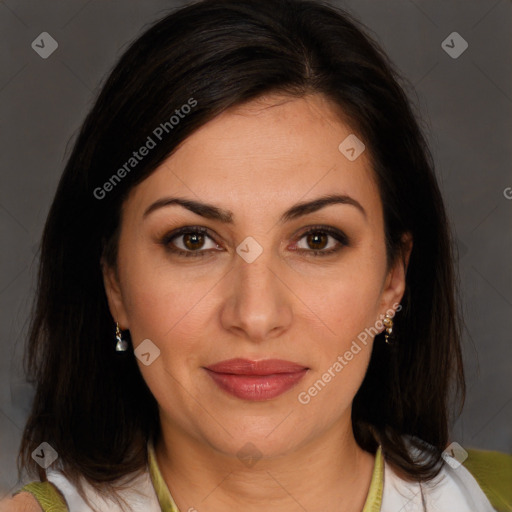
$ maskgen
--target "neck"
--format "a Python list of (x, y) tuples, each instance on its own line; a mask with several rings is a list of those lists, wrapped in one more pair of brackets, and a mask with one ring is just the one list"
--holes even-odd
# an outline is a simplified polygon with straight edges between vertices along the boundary
[(356, 443), (351, 428), (342, 432), (337, 424), (321, 437), (308, 441), (286, 453), (269, 457), (259, 453), (255, 458), (242, 461), (235, 453), (229, 454), (216, 449), (206, 442), (202, 442), (180, 429), (162, 422), (162, 434), (154, 445), (159, 468), (175, 502), (182, 512), (223, 511), (260, 512), (266, 505), (281, 512), (304, 510), (312, 512), (360, 512), (363, 508), (369, 489), (375, 457), (361, 449)]

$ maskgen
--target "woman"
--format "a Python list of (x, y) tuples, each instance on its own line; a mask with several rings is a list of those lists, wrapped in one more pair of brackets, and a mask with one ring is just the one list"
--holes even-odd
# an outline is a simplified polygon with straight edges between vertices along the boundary
[[(82, 128), (59, 185), (43, 235), (38, 295), (28, 348), (28, 366), (38, 390), (20, 449), (20, 466), (41, 479), (21, 488), (9, 505), (11, 510), (132, 511), (256, 511), (267, 507), (281, 511), (497, 510), (496, 489), (461, 465), (454, 447), (447, 451), (452, 400), (462, 406), (464, 387), (458, 312), (449, 228), (430, 153), (393, 68), (381, 50), (346, 13), (318, 2), (299, 0), (207, 0), (186, 6), (156, 23), (126, 51), (110, 76)], [(486, 460), (484, 453), (473, 451), (467, 462)]]

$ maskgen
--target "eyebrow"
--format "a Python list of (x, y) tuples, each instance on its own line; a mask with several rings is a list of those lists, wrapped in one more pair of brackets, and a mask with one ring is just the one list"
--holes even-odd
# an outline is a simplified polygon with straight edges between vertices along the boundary
[[(151, 204), (144, 212), (143, 218), (145, 218), (151, 213), (159, 209), (173, 205), (179, 205), (200, 216), (227, 224), (234, 224), (234, 214), (229, 210), (223, 209), (214, 205), (180, 197), (164, 197)], [(330, 194), (308, 202), (299, 203), (293, 206), (284, 212), (279, 220), (281, 224), (311, 213), (315, 212), (327, 206), (337, 204), (342, 204), (354, 206), (364, 217), (367, 221), (367, 213), (361, 204), (349, 195)]]

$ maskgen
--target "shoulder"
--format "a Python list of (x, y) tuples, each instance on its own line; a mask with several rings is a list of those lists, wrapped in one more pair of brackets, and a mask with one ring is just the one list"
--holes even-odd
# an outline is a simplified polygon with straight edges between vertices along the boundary
[[(34, 481), (20, 488), (14, 497), (10, 500), (6, 502), (6, 511), (17, 512), (42, 512), (68, 512), (68, 506), (62, 494), (58, 488), (49, 481), (42, 482)], [(0, 512), (4, 512), (4, 508), (0, 508)]]
[(383, 500), (383, 511), (404, 507), (404, 510), (421, 510), (424, 503), (431, 511), (454, 510), (462, 512), (471, 512), (475, 510), (481, 512), (512, 511), (512, 456), (503, 453), (472, 449), (464, 450), (460, 447), (462, 451), (454, 457), (443, 455), (444, 463), (440, 473), (431, 481), (422, 483), (406, 481), (395, 473), (389, 465), (385, 464)]
[(496, 451), (492, 451), (477, 449), (467, 449), (467, 459), (463, 461), (463, 465), (471, 474), (491, 502), (495, 509), (499, 511), (512, 510), (512, 455)]
[(5, 506), (0, 502), (0, 512), (66, 512), (80, 510), (80, 512), (91, 512), (96, 511), (107, 512), (123, 512), (127, 509), (123, 507), (121, 501), (130, 505), (130, 512), (161, 512), (159, 504), (148, 471), (127, 475), (125, 481), (121, 482), (116, 497), (112, 496), (105, 489), (105, 493), (100, 492), (89, 483), (84, 477), (80, 477), (82, 492), (59, 470), (48, 470), (47, 475), (48, 480), (44, 482), (34, 481), (22, 487), (13, 499), (6, 502)]
[(41, 512), (41, 508), (38, 502), (33, 495), (28, 492), (23, 491), (13, 497), (9, 499), (0, 501), (0, 512)]
[(480, 512), (496, 512), (489, 500), (466, 468), (461, 465), (456, 469), (445, 465), (435, 479), (425, 482), (421, 482), (405, 480), (386, 464), (384, 475), (384, 486), (382, 498), (383, 511), (400, 510), (408, 511), (425, 509), (438, 512), (449, 510), (456, 510), (460, 512), (472, 512), (476, 510)]
[[(103, 491), (92, 486), (84, 477), (80, 477), (81, 493), (75, 484), (68, 479), (61, 470), (53, 470), (48, 473), (48, 479), (52, 486), (59, 491), (70, 511), (79, 510), (83, 512), (105, 511), (112, 512), (122, 512), (126, 510), (121, 502), (128, 504), (131, 512), (161, 512), (159, 504), (147, 468), (142, 471), (129, 474), (116, 483), (117, 491), (113, 495), (107, 488)], [(67, 512), (67, 508), (62, 508), (62, 512)]]

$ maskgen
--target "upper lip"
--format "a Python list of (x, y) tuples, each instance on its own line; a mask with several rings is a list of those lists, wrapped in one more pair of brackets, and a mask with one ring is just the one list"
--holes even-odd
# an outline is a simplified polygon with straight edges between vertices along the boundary
[(274, 359), (261, 360), (257, 361), (239, 358), (222, 361), (206, 367), (207, 369), (217, 373), (233, 374), (238, 375), (266, 375), (284, 373), (295, 373), (308, 368), (300, 364), (284, 360)]

